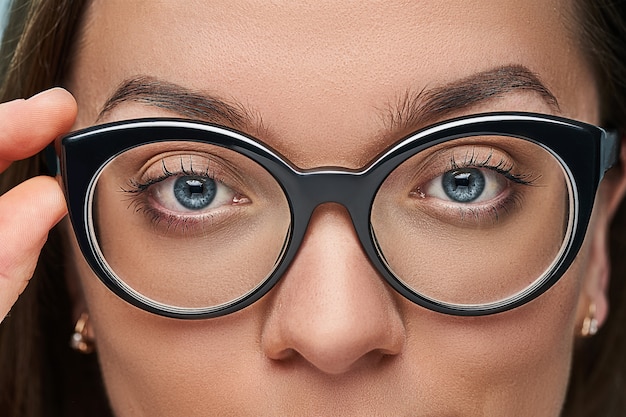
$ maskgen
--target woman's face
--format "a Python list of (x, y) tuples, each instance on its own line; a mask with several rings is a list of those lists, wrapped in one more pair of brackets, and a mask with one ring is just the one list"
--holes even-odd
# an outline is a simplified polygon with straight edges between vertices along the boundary
[[(90, 7), (68, 85), (80, 104), (76, 129), (102, 122), (140, 117), (171, 116), (216, 119), (208, 113), (183, 110), (179, 94), (157, 103), (150, 90), (118, 100), (103, 113), (106, 101), (128, 80), (147, 77), (217, 97), (244, 110), (247, 121), (235, 126), (272, 146), (301, 169), (323, 166), (361, 167), (382, 150), (411, 131), (450, 117), (488, 111), (525, 111), (550, 113), (598, 124), (595, 85), (573, 38), (569, 6), (559, 1), (480, 0), (469, 2), (447, 1), (236, 1), (112, 1), (94, 1)], [(258, 302), (237, 313), (211, 320), (183, 321), (159, 317), (134, 308), (106, 289), (88, 268), (74, 246), (76, 270), (84, 295), (76, 303), (89, 311), (107, 390), (116, 416), (294, 415), (331, 416), (557, 416), (564, 400), (574, 339), (590, 300), (603, 306), (595, 280), (602, 261), (591, 256), (595, 239), (589, 239), (569, 272), (547, 293), (520, 308), (492, 316), (465, 318), (439, 314), (412, 304), (394, 292), (374, 270), (364, 254), (346, 211), (329, 203), (317, 208), (299, 253), (277, 286)], [(423, 91), (454, 89), (458, 96), (447, 109), (421, 111)], [(519, 73), (533, 72), (544, 86), (524, 84)], [(466, 83), (475, 91), (469, 100), (457, 94)], [(487, 74), (496, 82), (478, 83)]]

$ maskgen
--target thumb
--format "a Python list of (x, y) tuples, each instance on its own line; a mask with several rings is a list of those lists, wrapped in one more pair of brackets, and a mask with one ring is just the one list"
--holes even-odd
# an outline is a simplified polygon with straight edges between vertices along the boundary
[(49, 230), (66, 215), (66, 207), (63, 194), (58, 183), (52, 177), (35, 177), (19, 185), (0, 197), (0, 321), (4, 318), (25, 288), (33, 273), (41, 250), (47, 238)]

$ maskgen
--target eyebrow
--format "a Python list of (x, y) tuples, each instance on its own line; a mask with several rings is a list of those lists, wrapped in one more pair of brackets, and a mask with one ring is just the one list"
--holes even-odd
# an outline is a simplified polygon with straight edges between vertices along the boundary
[(124, 81), (107, 100), (99, 114), (97, 120), (100, 120), (120, 105), (127, 102), (134, 102), (170, 111), (186, 118), (201, 120), (224, 125), (240, 129), (248, 129), (254, 126), (254, 131), (262, 130), (262, 122), (261, 117), (240, 103), (223, 99), (206, 92), (193, 90), (173, 83), (149, 76), (138, 76)]
[[(393, 103), (390, 102), (381, 115), (386, 131), (391, 132), (425, 125), (431, 121), (439, 119), (481, 103), (518, 92), (531, 92), (537, 94), (552, 110), (560, 111), (557, 99), (532, 71), (521, 65), (509, 65), (486, 70), (452, 82), (430, 88), (425, 87), (416, 92), (409, 89)], [(203, 91), (194, 90), (150, 76), (138, 76), (124, 81), (107, 100), (98, 117), (99, 121), (118, 106), (126, 102), (135, 102), (167, 110), (186, 118), (202, 120), (231, 127), (253, 133), (263, 132), (267, 134), (260, 115), (238, 102), (226, 100)]]
[(449, 116), (454, 113), (488, 101), (503, 97), (510, 94), (522, 92), (529, 92), (537, 94), (553, 111), (560, 113), (560, 108), (557, 99), (541, 81), (537, 75), (524, 66), (520, 65), (509, 65), (494, 68), (439, 86), (431, 88), (426, 87), (416, 92), (408, 90), (393, 103), (389, 103), (387, 109), (382, 114), (383, 123), (389, 131), (419, 126), (423, 126), (429, 122)]

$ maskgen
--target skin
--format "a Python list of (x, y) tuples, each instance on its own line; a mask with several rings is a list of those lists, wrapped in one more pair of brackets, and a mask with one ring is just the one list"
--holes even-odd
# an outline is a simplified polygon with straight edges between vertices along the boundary
[[(291, 415), (430, 416), (558, 416), (564, 400), (573, 345), (590, 303), (596, 303), (600, 325), (608, 312), (605, 295), (608, 272), (605, 238), (608, 222), (624, 190), (623, 176), (612, 174), (602, 185), (587, 239), (574, 265), (552, 289), (533, 302), (506, 313), (478, 318), (451, 317), (426, 310), (405, 300), (386, 285), (364, 256), (346, 212), (332, 203), (316, 209), (300, 252), (278, 286), (256, 304), (232, 315), (204, 321), (179, 321), (158, 317), (132, 307), (107, 290), (92, 274), (72, 242), (70, 284), (76, 289), (75, 314), (90, 313), (89, 332), (94, 337), (112, 407), (117, 416)], [(124, 80), (143, 74), (244, 104), (262, 125), (241, 128), (264, 141), (302, 168), (324, 166), (361, 167), (385, 147), (426, 123), (428, 117), (406, 126), (382, 122), (381, 113), (407, 92), (450, 83), (501, 65), (524, 65), (537, 75), (558, 101), (558, 110), (537, 93), (519, 90), (457, 110), (448, 116), (486, 111), (519, 110), (556, 114), (598, 124), (598, 102), (592, 78), (567, 26), (567, 4), (555, 1), (398, 2), (394, 1), (299, 2), (168, 2), (112, 0), (91, 5), (68, 84), (79, 105), (64, 91), (55, 90), (35, 99), (5, 104), (0, 109), (0, 123), (11, 128), (0, 133), (0, 160), (5, 164), (29, 155), (63, 131), (109, 121), (149, 116), (171, 116), (177, 113), (130, 100), (100, 114), (107, 99)], [(61, 192), (54, 182), (38, 179), (20, 186), (0, 199), (0, 240), (12, 246), (0, 253), (0, 313), (6, 312), (25, 285), (47, 230), (65, 214)], [(39, 222), (10, 208), (16, 205), (38, 207)], [(32, 120), (39, 120), (46, 129), (31, 133)], [(32, 142), (31, 150), (14, 145)]]

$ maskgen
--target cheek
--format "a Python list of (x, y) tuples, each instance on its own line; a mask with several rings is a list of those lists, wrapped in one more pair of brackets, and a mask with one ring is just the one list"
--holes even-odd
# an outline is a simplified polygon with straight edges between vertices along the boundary
[(244, 385), (247, 390), (262, 392), (263, 388), (258, 382), (250, 379), (249, 375), (260, 375), (258, 344), (258, 317), (263, 316), (253, 308), (218, 319), (193, 321), (183, 321), (159, 317), (133, 307), (109, 291), (90, 270), (73, 241), (72, 248), (75, 272), (81, 284), (95, 335), (97, 351), (108, 396), (117, 417), (132, 415), (185, 415), (189, 416), (204, 415), (208, 404), (221, 415), (255, 414), (254, 404), (246, 402), (245, 398), (234, 405), (232, 400), (234, 393), (241, 392)]
[(577, 261), (563, 278), (550, 290), (529, 304), (505, 313), (478, 318), (449, 317), (430, 312), (412, 313), (413, 307), (408, 305), (404, 315), (409, 318), (407, 328), (409, 332), (408, 356), (412, 358), (409, 366), (413, 372), (412, 380), (427, 380), (430, 388), (439, 385), (447, 388), (439, 392), (442, 401), (457, 401), (464, 397), (468, 407), (478, 415), (492, 415), (553, 416), (558, 415), (563, 403), (569, 375), (576, 323), (575, 314), (582, 281), (582, 263)]

